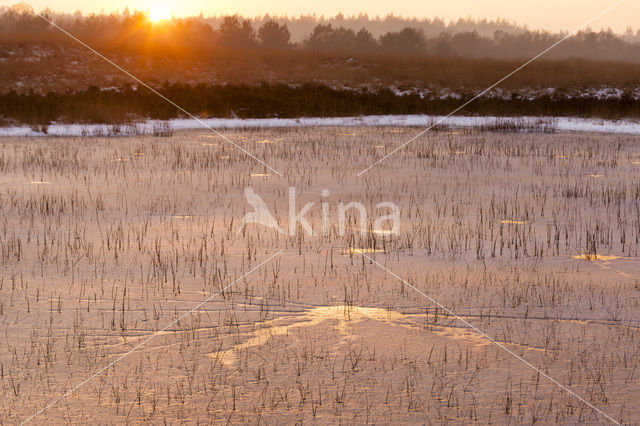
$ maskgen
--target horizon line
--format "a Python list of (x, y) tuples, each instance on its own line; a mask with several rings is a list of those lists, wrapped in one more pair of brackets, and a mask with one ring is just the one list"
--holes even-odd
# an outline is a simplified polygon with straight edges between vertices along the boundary
[[(307, 18), (313, 18), (319, 21), (351, 20), (366, 19), (370, 22), (378, 22), (382, 23), (389, 19), (393, 19), (424, 24), (440, 22), (446, 27), (452, 27), (465, 23), (477, 25), (488, 24), (502, 24), (517, 30), (533, 32), (546, 32), (550, 34), (564, 34), (570, 30), (563, 28), (556, 30), (519, 23), (516, 19), (511, 19), (504, 17), (473, 17), (469, 15), (465, 17), (460, 16), (456, 19), (446, 19), (439, 16), (410, 16), (394, 13), (370, 15), (364, 11), (357, 14), (348, 14), (341, 12), (332, 15), (311, 13), (300, 13), (296, 15), (265, 13), (248, 16), (238, 12), (205, 15), (201, 10), (198, 14), (174, 14), (172, 11), (170, 20), (193, 19), (201, 19), (206, 20), (223, 18), (229, 16), (235, 16), (254, 21), (268, 19), (301, 20)], [(72, 11), (56, 10), (48, 6), (40, 10), (41, 14), (49, 13), (71, 17), (75, 17), (79, 14), (83, 19), (92, 15), (103, 16), (124, 16), (126, 12), (130, 15), (137, 13), (141, 13), (148, 16), (152, 8), (141, 9), (125, 7), (108, 10), (102, 9), (98, 11), (83, 11), (79, 9)], [(588, 27), (584, 30), (595, 32), (611, 32), (618, 35), (625, 35), (625, 31), (615, 31), (611, 25), (602, 25), (599, 29)], [(12, 9), (16, 9), (25, 2), (7, 6), (0, 6), (0, 14)], [(633, 30), (640, 32), (640, 24), (636, 27), (627, 26)], [(632, 35), (637, 36), (637, 32)]]

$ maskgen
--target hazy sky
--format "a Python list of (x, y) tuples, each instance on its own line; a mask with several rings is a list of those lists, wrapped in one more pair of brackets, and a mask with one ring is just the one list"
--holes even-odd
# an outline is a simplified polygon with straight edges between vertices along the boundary
[[(414, 17), (440, 17), (448, 21), (462, 17), (487, 18), (491, 19), (504, 18), (522, 24), (527, 24), (531, 29), (566, 30), (573, 29), (614, 3), (615, 0), (417, 0), (410, 1), (406, 0), (332, 0), (312, 1), (290, 0), (188, 0), (181, 1), (159, 0), (31, 0), (30, 4), (38, 10), (49, 7), (57, 11), (73, 12), (77, 10), (84, 12), (94, 12), (120, 10), (127, 6), (131, 9), (146, 10), (165, 8), (177, 16), (198, 15), (201, 11), (205, 16), (238, 13), (247, 16), (255, 16), (267, 13), (271, 14), (295, 16), (301, 14), (313, 13), (320, 15), (332, 16), (340, 12), (346, 15), (366, 13), (370, 16), (392, 14)], [(640, 0), (628, 0), (592, 24), (592, 28), (597, 29), (610, 27), (617, 32), (623, 32), (628, 25), (635, 29), (640, 29)], [(18, 2), (16, 0), (0, 0), (0, 5), (10, 5)]]

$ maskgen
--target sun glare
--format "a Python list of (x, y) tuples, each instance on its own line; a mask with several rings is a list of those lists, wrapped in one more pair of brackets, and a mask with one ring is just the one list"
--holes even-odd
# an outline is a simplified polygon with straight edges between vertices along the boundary
[(171, 19), (171, 14), (169, 10), (165, 7), (163, 6), (156, 6), (151, 9), (149, 16), (149, 19), (153, 22), (157, 22), (165, 20)]

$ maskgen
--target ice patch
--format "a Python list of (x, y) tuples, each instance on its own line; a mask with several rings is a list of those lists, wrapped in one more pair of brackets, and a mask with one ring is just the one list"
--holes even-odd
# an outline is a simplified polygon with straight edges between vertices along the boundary
[[(346, 117), (259, 118), (253, 119), (229, 118), (216, 118), (200, 119), (209, 127), (217, 129), (267, 128), (290, 127), (337, 127), (372, 126), (417, 127), (426, 128), (441, 120), (440, 124), (458, 127), (482, 127), (486, 128), (504, 121), (506, 117), (495, 117), (491, 116), (481, 117), (455, 116), (450, 117), (422, 115), (376, 115), (372, 116)], [(56, 124), (48, 125), (46, 133), (36, 131), (27, 126), (17, 126), (0, 128), (0, 136), (9, 137), (58, 136), (92, 136), (96, 137), (117, 136), (152, 135), (160, 122), (156, 120), (151, 120), (127, 126), (118, 126), (119, 132), (114, 134), (112, 125)], [(620, 120), (609, 120), (586, 118), (558, 117), (520, 117), (519, 119), (535, 122), (556, 120), (557, 124), (557, 131), (589, 132), (619, 134), (640, 134), (640, 121), (628, 119)], [(190, 130), (203, 128), (201, 123), (191, 119), (174, 119), (167, 122), (171, 130)]]

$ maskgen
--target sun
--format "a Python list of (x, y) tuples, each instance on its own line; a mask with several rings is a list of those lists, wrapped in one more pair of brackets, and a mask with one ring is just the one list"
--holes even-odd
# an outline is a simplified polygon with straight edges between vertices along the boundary
[(167, 20), (172, 18), (171, 14), (169, 10), (165, 7), (160, 5), (156, 5), (150, 10), (149, 19), (153, 22), (157, 22)]

